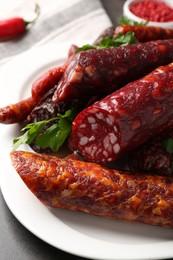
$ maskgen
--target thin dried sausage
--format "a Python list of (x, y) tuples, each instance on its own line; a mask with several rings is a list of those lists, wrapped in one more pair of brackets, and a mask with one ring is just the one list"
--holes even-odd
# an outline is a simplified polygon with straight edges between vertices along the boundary
[(150, 138), (161, 132), (173, 123), (173, 110), (172, 106), (173, 102), (173, 63), (165, 66), (162, 66), (140, 79), (128, 84), (124, 87), (118, 90), (87, 108), (78, 115), (73, 122), (71, 140), (72, 145), (86, 160), (99, 163), (104, 163), (115, 160), (126, 152), (135, 148)]
[(47, 92), (54, 87), (58, 83), (62, 76), (66, 68), (66, 65), (62, 65), (64, 66), (57, 67), (50, 69), (49, 70), (45, 72), (33, 82), (31, 91), (32, 95), (32, 97), (36, 100), (40, 101)]
[(116, 27), (113, 26), (106, 28), (97, 38), (93, 43), (93, 45), (97, 45), (96, 46), (100, 44), (102, 40), (106, 38), (107, 37), (113, 37), (115, 28)]
[(71, 59), (75, 54), (75, 53), (78, 48), (76, 45), (71, 45), (68, 52), (68, 56), (66, 62), (61, 66), (56, 67), (52, 68), (45, 72), (33, 82), (31, 91), (32, 95), (33, 98), (39, 101), (46, 95), (48, 91), (52, 89), (55, 85), (57, 85), (64, 73)]
[(167, 227), (173, 227), (173, 178), (169, 177), (135, 174), (131, 174), (127, 172), (122, 172), (112, 169), (105, 168), (99, 165), (78, 160), (68, 159), (60, 159), (54, 156), (42, 155), (21, 151), (12, 151), (11, 156), (12, 164), (24, 182), (40, 201), (47, 206), (58, 208), (65, 208), (71, 210), (75, 210), (105, 217), (109, 217), (131, 222), (138, 222)]
[(68, 58), (73, 57), (71, 56), (75, 55), (76, 52), (79, 47), (77, 45), (73, 44), (72, 44), (69, 49), (68, 52)]
[(36, 100), (31, 97), (28, 98), (19, 102), (15, 104), (12, 104), (2, 108), (0, 108), (0, 123), (6, 124), (10, 124), (17, 123), (24, 121), (26, 118), (30, 113), (35, 106), (36, 106), (37, 102)]
[(172, 39), (173, 39), (173, 29), (159, 27), (151, 26), (131, 25), (123, 25), (121, 26), (117, 26), (115, 29), (114, 33), (114, 37), (115, 37), (120, 33), (125, 34), (128, 32), (134, 32), (135, 36), (138, 40), (140, 42), (144, 42), (157, 40)]
[(64, 101), (73, 97), (78, 97), (90, 95), (96, 95), (102, 93), (109, 93), (122, 86), (147, 74), (159, 66), (169, 64), (173, 59), (173, 40), (164, 40), (162, 41), (153, 41), (151, 42), (134, 44), (115, 48), (101, 49), (84, 51), (77, 54), (72, 58), (55, 91), (53, 98), (54, 102)]

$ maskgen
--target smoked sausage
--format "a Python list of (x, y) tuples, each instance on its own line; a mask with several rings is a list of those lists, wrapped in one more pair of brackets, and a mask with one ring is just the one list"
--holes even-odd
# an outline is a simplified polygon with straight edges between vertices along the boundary
[(47, 93), (50, 90), (56, 85), (57, 85), (65, 71), (71, 58), (72, 57), (74, 56), (76, 51), (78, 48), (79, 47), (75, 45), (71, 45), (68, 52), (68, 56), (66, 61), (63, 65), (56, 67), (50, 69), (45, 72), (33, 82), (31, 90), (32, 97), (37, 100), (40, 101)]
[(37, 104), (37, 101), (32, 97), (30, 97), (26, 99), (19, 102), (15, 104), (12, 104), (2, 108), (0, 108), (0, 123), (6, 124), (10, 124), (22, 122), (25, 120), (32, 110)]
[(128, 32), (134, 32), (135, 37), (136, 37), (139, 42), (144, 42), (157, 40), (172, 39), (173, 39), (173, 29), (159, 27), (151, 26), (132, 25), (123, 25), (121, 26), (117, 26), (115, 29), (113, 37), (115, 37), (120, 33), (124, 34), (124, 35)]
[(93, 43), (93, 45), (97, 46), (98, 45), (102, 42), (102, 40), (106, 38), (107, 37), (113, 37), (115, 29), (115, 27), (113, 26), (109, 26), (111, 27), (106, 28), (97, 38)]
[(162, 175), (173, 176), (173, 129), (166, 129), (168, 130), (161, 134), (154, 137), (130, 152), (128, 157), (129, 159), (129, 166), (130, 170), (135, 171), (140, 171), (145, 172), (156, 173)]
[(70, 62), (57, 87), (53, 96), (53, 101), (56, 102), (63, 101), (75, 97), (80, 97), (89, 95), (96, 95), (102, 93), (108, 94), (130, 82), (143, 76), (159, 66), (168, 64), (173, 61), (173, 40), (164, 40), (160, 41), (155, 41), (144, 43), (140, 43), (114, 48), (89, 50), (81, 52), (75, 55)]
[(11, 157), (12, 163), (17, 172), (24, 182), (39, 200), (47, 206), (57, 208), (65, 208), (71, 210), (81, 211), (87, 213), (100, 216), (114, 218), (125, 221), (134, 222), (139, 222), (154, 225), (173, 228), (173, 178), (169, 177), (137, 174), (133, 174), (128, 172), (122, 172), (112, 169), (106, 168), (94, 163), (90, 163), (71, 159), (60, 159), (54, 156), (37, 154), (29, 152), (19, 151), (11, 151)]
[(66, 65), (62, 65), (64, 66), (57, 67), (50, 69), (49, 70), (45, 72), (33, 82), (31, 91), (32, 95), (33, 98), (39, 101), (43, 98), (44, 95), (58, 83), (62, 76), (66, 68)]
[(173, 123), (173, 79), (173, 62), (171, 64), (157, 68), (146, 76), (140, 79), (130, 83), (87, 108), (80, 112), (73, 122), (70, 142), (75, 150), (79, 152), (82, 157), (86, 160), (103, 164), (104, 163), (116, 160), (121, 155), (143, 143), (161, 132)]

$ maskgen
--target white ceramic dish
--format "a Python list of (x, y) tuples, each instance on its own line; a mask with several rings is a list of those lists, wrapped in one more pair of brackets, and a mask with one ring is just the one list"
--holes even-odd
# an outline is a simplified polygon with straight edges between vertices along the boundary
[[(1, 168), (0, 181), (2, 192), (5, 200), (8, 206), (16, 218), (29, 230), (38, 237), (53, 246), (60, 249), (73, 254), (93, 259), (111, 260), (132, 259), (151, 259), (160, 259), (173, 257), (173, 230), (141, 224), (133, 224), (89, 215), (82, 213), (59, 209), (50, 209), (44, 206), (28, 189), (15, 171), (11, 164), (9, 154), (12, 148), (12, 139), (20, 134), (20, 129), (18, 125), (7, 126), (4, 136), (1, 136), (0, 163)], [(66, 55), (69, 44), (57, 46), (52, 46), (45, 48), (34, 49), (20, 56), (8, 64), (0, 75), (0, 90), (3, 95), (3, 99), (0, 104), (6, 105), (10, 102), (21, 100), (29, 95), (31, 82), (41, 73), (51, 67), (62, 63)], [(29, 150), (28, 146), (23, 145), (20, 149)]]
[[(130, 11), (129, 6), (134, 2), (139, 2), (142, 0), (128, 0), (124, 3), (123, 10), (123, 15), (127, 17), (132, 20), (139, 22), (145, 22), (145, 20), (135, 15)], [(149, 21), (148, 25), (153, 26), (166, 28), (170, 28), (173, 29), (173, 22), (155, 22)], [(171, 0), (163, 0), (161, 1), (166, 3), (173, 8), (173, 1)]]

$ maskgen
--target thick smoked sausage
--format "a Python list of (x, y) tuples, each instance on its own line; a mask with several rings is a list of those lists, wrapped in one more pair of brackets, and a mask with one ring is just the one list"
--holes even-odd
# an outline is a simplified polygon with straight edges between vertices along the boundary
[(42, 155), (21, 151), (12, 151), (11, 156), (12, 164), (24, 182), (40, 201), (48, 206), (58, 208), (65, 208), (71, 210), (75, 210), (105, 217), (109, 217), (131, 222), (138, 222), (167, 227), (173, 227), (173, 178), (169, 177), (135, 174), (131, 174), (127, 172), (122, 172), (112, 169), (105, 168), (94, 163), (90, 163), (77, 160), (67, 159), (60, 159), (56, 157), (47, 155)]
[(160, 67), (141, 79), (135, 81), (118, 90), (87, 108), (80, 113), (78, 115), (73, 122), (72, 129), (72, 133), (70, 142), (76, 151), (78, 151), (86, 160), (99, 163), (104, 163), (115, 160), (121, 155), (143, 143), (150, 138), (161, 132), (173, 123), (173, 73), (173, 63), (169, 64), (169, 65)]
[(138, 40), (140, 42), (144, 42), (157, 40), (172, 39), (173, 39), (173, 30), (168, 28), (157, 27), (153, 26), (149, 26), (133, 25), (135, 26), (129, 25), (123, 25), (121, 26), (117, 26), (115, 29), (114, 33), (114, 37), (115, 37), (120, 33), (125, 34), (128, 32), (134, 32), (135, 36)]
[(73, 97), (80, 97), (90, 95), (96, 95), (102, 93), (108, 93), (112, 92), (116, 89), (121, 87), (128, 83), (141, 77), (152, 71), (154, 69), (161, 65), (165, 65), (173, 61), (173, 40), (165, 40), (161, 41), (155, 41), (151, 42), (134, 44), (115, 48), (101, 49), (84, 51), (77, 54), (72, 58), (55, 91), (53, 98), (54, 102), (64, 101)]

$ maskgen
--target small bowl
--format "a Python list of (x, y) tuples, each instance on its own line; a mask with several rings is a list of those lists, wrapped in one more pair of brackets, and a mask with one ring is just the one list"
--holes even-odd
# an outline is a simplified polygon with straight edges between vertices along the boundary
[[(135, 15), (130, 11), (129, 7), (132, 3), (136, 2), (140, 2), (143, 0), (128, 0), (124, 3), (123, 10), (123, 15), (130, 19), (134, 21), (141, 22), (145, 22), (147, 21)], [(153, 26), (166, 28), (170, 28), (173, 29), (173, 21), (169, 22), (156, 22), (148, 21), (148, 24), (146, 25)], [(170, 6), (173, 7), (173, 0), (162, 0), (162, 2), (164, 2)]]

